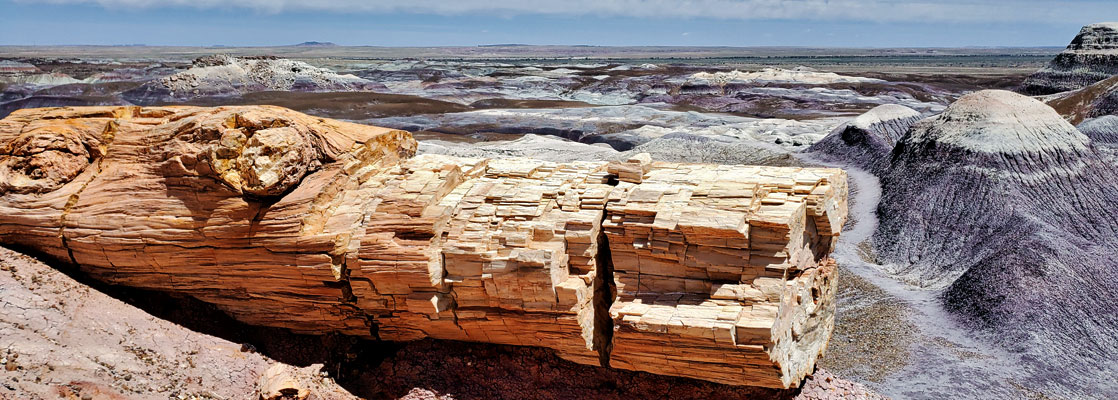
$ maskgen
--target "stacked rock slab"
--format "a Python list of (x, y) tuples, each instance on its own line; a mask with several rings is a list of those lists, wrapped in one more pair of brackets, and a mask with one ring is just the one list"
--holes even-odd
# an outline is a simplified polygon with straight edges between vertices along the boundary
[(417, 143), (406, 132), (317, 118), (276, 107), (99, 107), (20, 110), (0, 122), (0, 242), (33, 249), (80, 266), (87, 273), (111, 283), (186, 294), (213, 304), (246, 323), (315, 334), (337, 333), (399, 341), (426, 337), (552, 348), (566, 360), (743, 385), (789, 387), (798, 385), (825, 348), (833, 325), (835, 268), (828, 257), (845, 217), (846, 180), (842, 170), (656, 163), (644, 155), (619, 163), (594, 162), (558, 163), (527, 159), (477, 159), (432, 155), (413, 157)]
[(594, 331), (593, 287), (596, 269), (597, 239), (606, 195), (611, 189), (602, 163), (559, 164), (527, 159), (492, 160), (426, 155), (411, 159), (387, 171), (367, 203), (372, 204), (361, 235), (352, 240), (355, 257), (346, 264), (357, 306), (375, 317), (382, 340), (412, 340), (425, 337), (547, 347), (558, 350), (563, 357), (585, 363), (599, 363)]
[[(807, 371), (795, 369), (822, 352), (833, 327), (834, 267), (825, 257), (835, 243), (845, 217), (846, 173), (836, 169), (806, 169), (646, 163), (638, 180), (623, 181), (611, 197), (603, 227), (610, 246), (618, 295), (610, 310), (616, 325), (610, 357), (611, 366), (712, 380), (727, 383), (783, 387), (795, 384)], [(627, 164), (645, 164), (641, 159)]]

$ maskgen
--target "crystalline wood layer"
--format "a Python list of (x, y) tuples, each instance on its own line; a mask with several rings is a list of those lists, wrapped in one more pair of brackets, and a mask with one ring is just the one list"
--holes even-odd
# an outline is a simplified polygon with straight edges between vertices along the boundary
[(415, 154), (416, 143), (407, 132), (316, 118), (278, 107), (93, 107), (20, 110), (0, 122), (0, 242), (32, 249), (73, 263), (99, 279), (116, 284), (183, 293), (214, 304), (243, 322), (314, 334), (338, 333), (396, 341), (433, 338), (545, 347), (572, 361), (740, 385), (787, 387), (798, 385), (824, 350), (833, 326), (835, 266), (828, 257), (846, 216), (846, 176), (842, 170), (658, 163), (640, 157), (624, 162), (555, 163), (526, 159), (472, 159)]

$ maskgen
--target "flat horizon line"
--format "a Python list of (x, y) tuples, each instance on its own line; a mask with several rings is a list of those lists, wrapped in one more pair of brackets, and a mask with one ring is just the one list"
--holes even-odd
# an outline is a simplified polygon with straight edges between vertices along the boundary
[(11, 47), (97, 47), (116, 48), (139, 47), (172, 48), (215, 48), (238, 49), (261, 48), (318, 48), (322, 49), (337, 48), (371, 48), (404, 49), (459, 48), (511, 48), (544, 47), (601, 48), (621, 49), (626, 48), (680, 48), (703, 49), (853, 49), (861, 50), (944, 49), (1063, 49), (1066, 45), (1000, 46), (823, 46), (799, 45), (761, 45), (739, 46), (715, 45), (598, 45), (576, 44), (509, 44), (445, 45), (413, 45), (403, 46), (381, 45), (350, 45), (328, 44), (309, 45), (299, 44), (267, 45), (173, 45), (151, 44), (0, 44), (0, 48)]

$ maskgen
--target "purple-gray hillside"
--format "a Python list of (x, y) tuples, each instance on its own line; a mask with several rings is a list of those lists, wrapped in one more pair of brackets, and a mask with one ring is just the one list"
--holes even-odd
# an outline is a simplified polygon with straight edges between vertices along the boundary
[(840, 125), (825, 137), (810, 147), (808, 151), (827, 161), (846, 162), (870, 171), (875, 171), (883, 163), (887, 163), (889, 155), (896, 144), (912, 125), (921, 119), (921, 113), (905, 106), (888, 104), (876, 107), (844, 124)]
[(942, 114), (916, 123), (894, 148), (887, 171), (881, 172), (883, 195), (877, 211), (880, 223), (873, 240), (879, 259), (919, 284), (945, 288), (943, 299), (949, 310), (992, 333), (1009, 348), (1069, 368), (1060, 373), (1105, 376), (1118, 352), (1118, 305), (1113, 296), (1118, 290), (1118, 265), (1113, 261), (1118, 251), (1118, 186), (1118, 168), (1084, 135), (1048, 106), (1032, 98), (1005, 91), (983, 91), (960, 98)]

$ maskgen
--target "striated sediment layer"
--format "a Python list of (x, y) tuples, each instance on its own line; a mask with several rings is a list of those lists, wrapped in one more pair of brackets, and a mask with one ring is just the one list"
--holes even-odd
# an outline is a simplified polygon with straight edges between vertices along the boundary
[(1034, 95), (1044, 95), (1080, 89), (1118, 74), (1118, 22), (1092, 24), (1085, 26), (1069, 45), (1046, 66), (1032, 75), (1026, 80), (1022, 89), (1026, 93)]
[(339, 74), (329, 69), (316, 67), (304, 62), (264, 56), (254, 57), (237, 57), (219, 54), (197, 58), (189, 69), (148, 82), (137, 88), (123, 92), (122, 97), (134, 104), (171, 103), (182, 100), (208, 96), (234, 96), (251, 92), (272, 91), (289, 91), (302, 92), (335, 91), (339, 92), (384, 89), (383, 85), (349, 74)]
[(846, 216), (846, 176), (842, 170), (698, 165), (653, 162), (644, 154), (623, 162), (551, 162), (528, 159), (488, 159), (415, 154), (416, 143), (407, 132), (316, 118), (278, 107), (98, 107), (19, 110), (0, 122), (0, 242), (24, 246), (75, 264), (98, 279), (117, 284), (183, 293), (213, 304), (243, 322), (316, 334), (337, 333), (390, 340), (449, 339), (552, 348), (566, 360), (740, 385), (794, 387), (813, 370), (816, 358), (824, 351), (833, 326), (835, 267), (828, 257)]
[(1087, 120), (1077, 126), (1079, 130), (1090, 138), (1095, 144), (1114, 146), (1118, 145), (1118, 115), (1108, 115), (1101, 117)]

